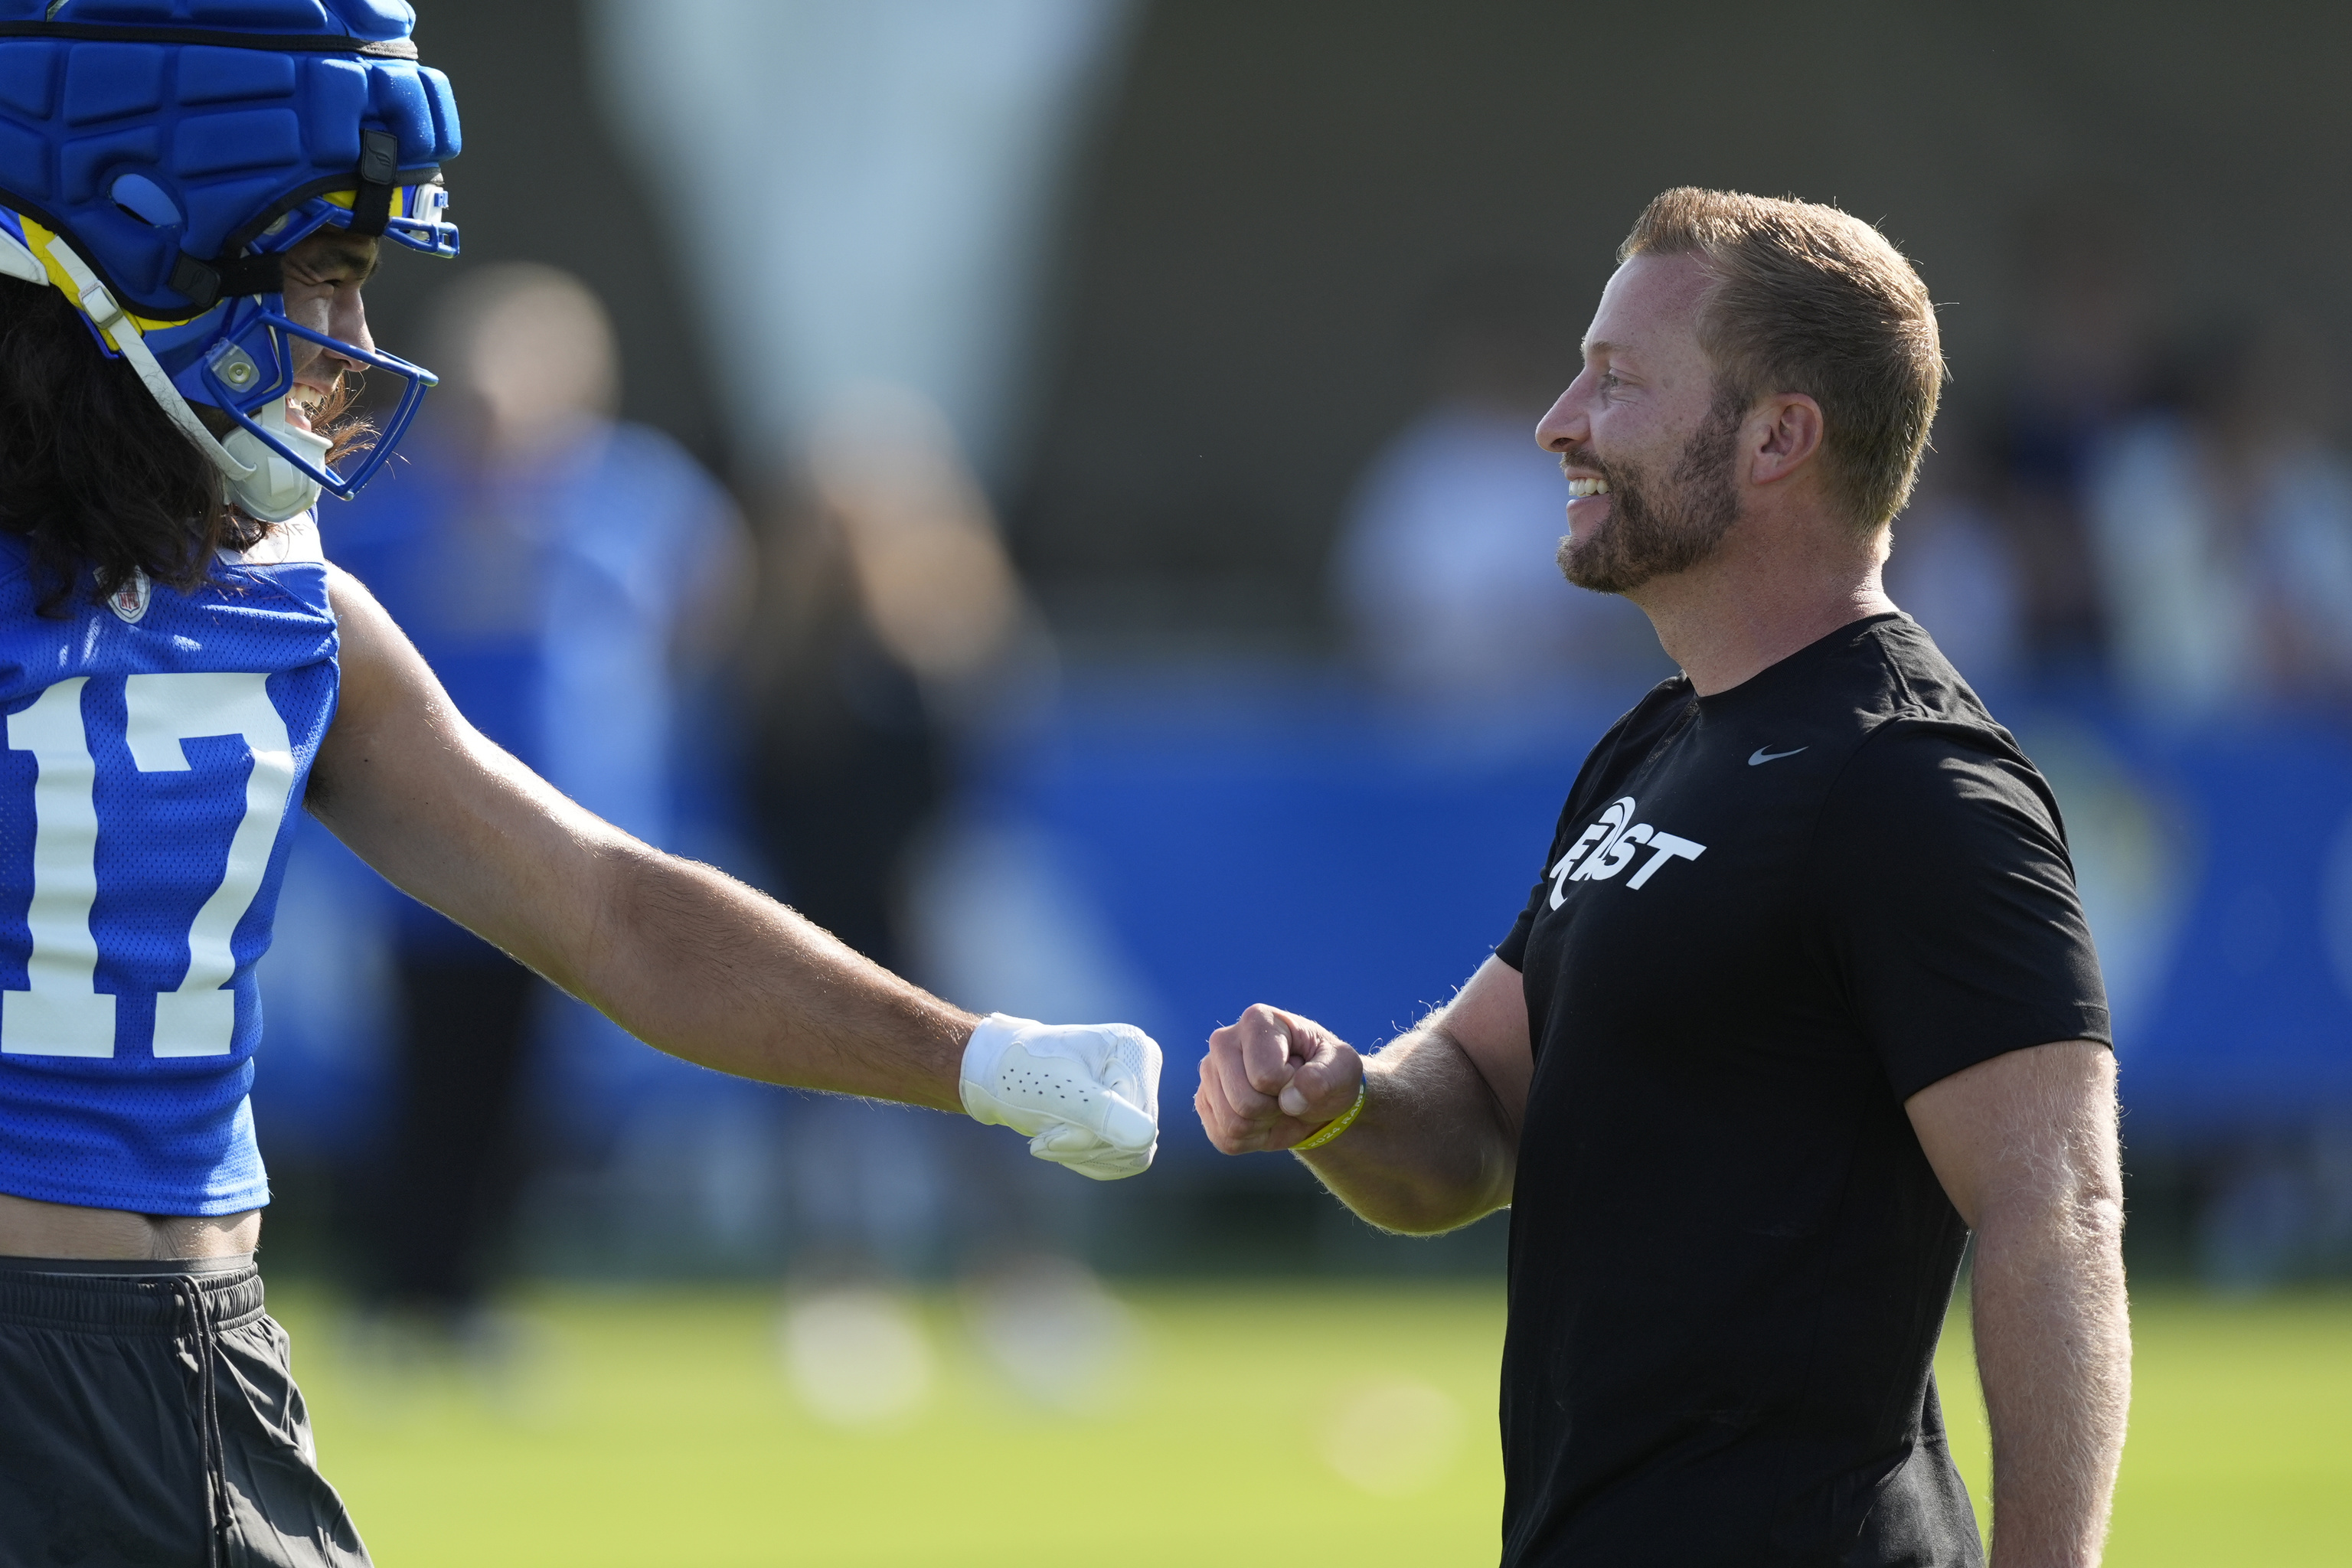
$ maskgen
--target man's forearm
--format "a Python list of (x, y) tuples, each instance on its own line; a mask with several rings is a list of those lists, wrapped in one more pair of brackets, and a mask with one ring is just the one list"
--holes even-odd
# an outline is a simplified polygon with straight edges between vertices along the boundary
[(1977, 1356), (1992, 1431), (1994, 1476), (1993, 1568), (2080, 1568), (2100, 1561), (2126, 1428), (2130, 1384), (2130, 1333), (2120, 1243), (2120, 1203), (2103, 1195), (1979, 1233), (1973, 1277), (1973, 1318)]
[(1490, 1089), (1466, 1053), (1440, 1029), (1425, 1027), (1401, 1038), (1365, 1061), (1366, 1106), (1353, 1125), (1328, 1145), (1298, 1155), (1328, 1188), (1362, 1218), (1390, 1230), (1431, 1235), (1460, 1227), (1508, 1203), (1515, 1163), (1516, 1130), (1508, 1127)]
[(959, 1110), (959, 1063), (976, 1020), (858, 954), (802, 916), (712, 868), (635, 845), (605, 851), (609, 917), (598, 924), (573, 970), (549, 974), (637, 1037), (673, 1055), (731, 1074), (772, 1082)]

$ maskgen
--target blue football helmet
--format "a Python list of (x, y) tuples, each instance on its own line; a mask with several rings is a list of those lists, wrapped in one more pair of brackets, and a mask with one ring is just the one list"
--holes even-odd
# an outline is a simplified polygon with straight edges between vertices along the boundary
[[(58, 287), (78, 304), (108, 354), (127, 358), (165, 412), (223, 473), (237, 505), (263, 521), (282, 521), (313, 506), (321, 489), (347, 500), (383, 464), (436, 377), (417, 364), (321, 334), (289, 319), (282, 301), (282, 257), (328, 224), (446, 258), (459, 249), (438, 165), (461, 149), (457, 107), (446, 77), (415, 62), (413, 8), (398, 0), (0, 0), (0, 273)], [(329, 438), (287, 423), (296, 337), (399, 379), (402, 395), (371, 448), (344, 473), (328, 464)], [(236, 427), (217, 440), (190, 405), (221, 408)]]

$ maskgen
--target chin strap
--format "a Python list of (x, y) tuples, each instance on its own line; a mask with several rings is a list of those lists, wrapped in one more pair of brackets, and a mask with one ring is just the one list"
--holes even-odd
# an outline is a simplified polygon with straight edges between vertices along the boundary
[[(58, 288), (75, 300), (90, 321), (115, 344), (163, 412), (226, 479), (235, 504), (259, 522), (277, 523), (310, 509), (319, 500), (321, 485), (250, 429), (241, 426), (224, 444), (202, 421), (146, 345), (140, 329), (85, 262), (58, 236), (47, 238), (43, 246), (71, 288), (59, 281), (28, 246), (0, 228), (0, 274)], [(303, 449), (313, 463), (323, 464), (332, 445), (324, 436), (287, 426), (282, 400), (261, 410), (257, 417), (275, 440)]]

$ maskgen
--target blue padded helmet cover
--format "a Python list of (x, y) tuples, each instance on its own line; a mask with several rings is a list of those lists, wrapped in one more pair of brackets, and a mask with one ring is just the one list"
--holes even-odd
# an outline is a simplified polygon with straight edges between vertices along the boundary
[(458, 115), (447, 79), (414, 60), (412, 7), (396, 0), (0, 0), (0, 203), (61, 232), (126, 305), (143, 317), (180, 321), (201, 308), (169, 281), (182, 252), (205, 261), (290, 245), (299, 234), (264, 235), (272, 220), (322, 192), (354, 188), (364, 131), (389, 132), (396, 139), (398, 172), (422, 179), (461, 148)]

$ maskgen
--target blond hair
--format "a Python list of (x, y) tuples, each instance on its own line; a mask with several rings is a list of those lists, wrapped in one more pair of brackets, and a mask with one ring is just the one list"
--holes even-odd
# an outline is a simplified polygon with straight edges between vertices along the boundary
[(1831, 492), (1865, 531), (1886, 526), (1907, 502), (1935, 414), (1945, 373), (1934, 306), (1915, 268), (1876, 228), (1830, 205), (1682, 186), (1654, 197), (1619, 249), (1621, 262), (1641, 254), (1696, 256), (1711, 277), (1698, 330), (1724, 391), (1747, 402), (1774, 393), (1804, 393), (1821, 405), (1824, 426), (1822, 451)]

